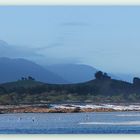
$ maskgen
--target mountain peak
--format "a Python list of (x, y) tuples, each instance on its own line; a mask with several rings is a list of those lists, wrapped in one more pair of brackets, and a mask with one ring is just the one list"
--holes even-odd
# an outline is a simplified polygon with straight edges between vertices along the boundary
[(8, 43), (6, 41), (0, 40), (0, 47), (7, 47), (8, 45)]

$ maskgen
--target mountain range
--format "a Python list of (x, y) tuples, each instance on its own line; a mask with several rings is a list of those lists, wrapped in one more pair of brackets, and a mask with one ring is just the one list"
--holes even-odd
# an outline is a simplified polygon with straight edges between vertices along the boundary
[[(28, 56), (37, 55), (36, 53), (29, 49), (25, 51), (23, 47), (18, 47), (14, 45), (10, 45), (6, 42), (2, 40), (0, 40), (0, 83), (14, 81), (24, 76), (31, 76), (35, 78), (37, 80), (48, 83), (59, 84), (78, 83), (80, 83), (88, 81), (95, 78), (94, 75), (96, 71), (100, 70), (102, 69), (95, 68), (91, 66), (82, 64), (75, 64), (71, 63), (50, 65), (40, 65), (40, 63), (32, 62), (31, 60), (25, 59), (21, 59), (26, 57), (23, 56)], [(132, 80), (135, 75), (131, 74), (121, 74), (111, 73), (107, 71), (107, 72), (112, 78), (129, 82), (133, 83), (132, 82)]]
[(54, 64), (56, 65), (52, 65), (46, 66), (47, 69), (55, 73), (60, 76), (64, 79), (70, 83), (78, 83), (85, 82), (91, 80), (95, 78), (94, 75), (97, 70), (97, 69), (87, 65), (81, 64)]
[[(21, 78), (22, 77), (26, 77), (31, 76), (37, 80), (42, 82), (56, 84), (61, 84), (80, 83), (85, 82), (91, 80), (95, 78), (94, 75), (97, 70), (98, 72), (98, 69), (92, 67), (87, 65), (81, 64), (61, 64), (49, 65), (43, 66), (29, 60), (20, 58), (16, 58), (0, 57), (0, 83), (15, 81)], [(130, 82), (132, 82), (132, 77), (134, 77), (133, 75), (117, 74), (110, 74), (112, 73), (108, 74), (113, 78), (115, 79), (122, 80)]]
[(56, 84), (60, 84), (77, 83), (88, 81), (94, 78), (94, 74), (96, 71), (96, 69), (91, 67), (87, 65), (73, 64), (67, 64), (53, 65), (49, 65), (45, 67), (28, 60), (19, 58), (17, 59), (13, 59), (5, 57), (1, 57), (0, 60), (0, 83), (15, 81), (21, 78), (22, 77), (26, 77), (31, 76), (37, 80), (43, 82)]
[(16, 59), (4, 58), (0, 58), (0, 83), (8, 82), (13, 81), (15, 81), (21, 78), (22, 77), (26, 77), (31, 76), (35, 78), (36, 80), (48, 83), (67, 83), (67, 81), (66, 81), (62, 78), (56, 74), (35, 63), (28, 60), (22, 59)]

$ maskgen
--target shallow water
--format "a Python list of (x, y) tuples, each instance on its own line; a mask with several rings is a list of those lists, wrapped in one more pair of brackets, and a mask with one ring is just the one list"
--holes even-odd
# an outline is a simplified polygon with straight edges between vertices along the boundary
[(98, 113), (29, 113), (9, 114), (0, 114), (0, 133), (5, 134), (56, 134), (107, 134), (105, 133), (113, 134), (111, 133), (118, 134), (140, 134), (140, 112), (102, 112)]

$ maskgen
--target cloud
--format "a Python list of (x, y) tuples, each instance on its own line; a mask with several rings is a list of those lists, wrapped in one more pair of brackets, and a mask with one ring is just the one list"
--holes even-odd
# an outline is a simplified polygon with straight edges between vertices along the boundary
[(65, 22), (60, 25), (62, 26), (88, 26), (90, 24), (83, 22)]
[[(78, 57), (69, 57), (65, 58), (55, 57), (48, 57), (50, 56), (46, 57), (47, 58), (43, 60), (42, 59), (41, 64), (45, 65), (48, 64), (46, 65), (57, 64), (76, 64), (81, 63), (80, 58)], [(47, 59), (47, 64), (46, 62)]]
[[(55, 64), (62, 63), (60, 64), (69, 63), (80, 63), (79, 58), (77, 57), (72, 57), (66, 56), (68, 57), (63, 57), (60, 52), (62, 51), (60, 50), (55, 48), (56, 47), (64, 46), (64, 44), (60, 43), (55, 43), (49, 44), (49, 45), (45, 47), (36, 48), (32, 48), (25, 46), (27, 47), (21, 46), (11, 45), (4, 41), (1, 41), (0, 39), (0, 57), (17, 58), (22, 58), (30, 60), (36, 62), (36, 63), (45, 65), (50, 64)], [(53, 53), (52, 54), (50, 48), (54, 48), (55, 49), (52, 51), (55, 51), (57, 55), (56, 55)]]
[(38, 51), (44, 51), (44, 50), (53, 48), (65, 46), (64, 45), (63, 43), (53, 43), (51, 44), (46, 45), (48, 46), (37, 48)]
[(34, 49), (27, 47), (12, 45), (11, 45), (6, 42), (2, 40), (0, 40), (0, 57), (5, 57), (16, 58), (20, 57), (21, 58), (26, 58), (37, 57), (41, 57), (41, 54), (38, 54), (35, 49)]
[(9, 45), (8, 43), (2, 40), (0, 40), (0, 47), (5, 47)]

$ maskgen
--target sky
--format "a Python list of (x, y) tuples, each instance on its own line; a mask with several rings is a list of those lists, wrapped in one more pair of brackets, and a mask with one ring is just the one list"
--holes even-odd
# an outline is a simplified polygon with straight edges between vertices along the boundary
[(75, 63), (86, 64), (102, 70), (107, 72), (120, 73), (125, 73), (140, 74), (140, 68), (139, 64), (140, 56), (140, 6), (10, 6), (0, 6), (0, 57), (17, 57), (26, 58), (34, 61), (40, 64), (45, 65), (49, 64), (70, 63)]

